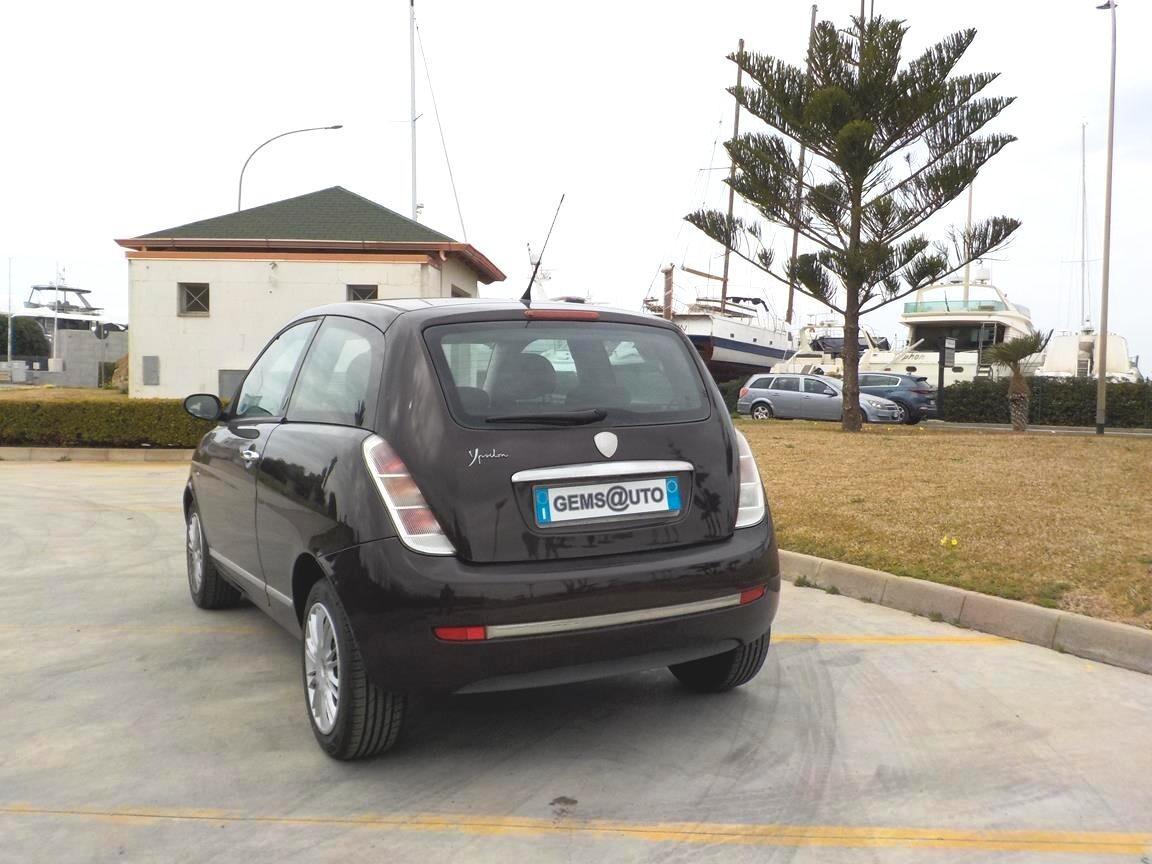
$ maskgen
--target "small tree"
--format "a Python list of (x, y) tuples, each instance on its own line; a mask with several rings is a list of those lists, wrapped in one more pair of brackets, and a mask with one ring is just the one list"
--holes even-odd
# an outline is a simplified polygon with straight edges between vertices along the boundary
[(1011, 422), (1013, 431), (1022, 432), (1027, 430), (1029, 420), (1030, 390), (1021, 368), (1023, 361), (1028, 357), (1043, 351), (1051, 336), (1052, 330), (1045, 334), (1034, 331), (1027, 335), (1010, 339), (984, 350), (984, 357), (994, 363), (998, 363), (1009, 367), (1011, 375), (1008, 391), (1008, 398)]
[[(14, 356), (47, 356), (51, 350), (49, 341), (40, 326), (33, 319), (26, 317), (16, 317), (13, 322), (13, 348), (12, 352)], [(8, 347), (8, 316), (0, 314), (0, 360), (6, 359)]]
[[(686, 216), (690, 223), (772, 277), (844, 316), (844, 430), (860, 429), (858, 352), (860, 316), (931, 284), (1002, 245), (1020, 223), (1003, 215), (974, 225), (970, 230), (950, 230), (948, 242), (931, 243), (915, 230), (968, 187), (981, 167), (1014, 138), (1003, 134), (975, 134), (1014, 100), (1006, 97), (979, 97), (997, 74), (951, 75), (952, 71), (974, 39), (974, 28), (953, 34), (901, 68), (901, 46), (907, 29), (903, 22), (874, 17), (867, 21), (854, 17), (851, 29), (839, 32), (830, 21), (817, 24), (809, 49), (810, 73), (773, 57), (744, 51), (729, 56), (756, 85), (729, 89), (740, 105), (775, 131), (747, 133), (725, 144), (737, 170), (729, 184), (768, 221), (797, 231), (811, 250), (777, 270), (772, 249), (763, 243), (760, 224), (705, 209)], [(804, 145), (816, 160), (802, 171), (789, 143)]]

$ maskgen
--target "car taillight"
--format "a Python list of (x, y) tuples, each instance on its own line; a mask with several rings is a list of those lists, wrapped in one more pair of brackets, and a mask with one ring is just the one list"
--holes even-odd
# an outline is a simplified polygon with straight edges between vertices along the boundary
[(931, 389), (914, 389), (910, 391), (918, 395), (932, 395), (935, 391)]
[(455, 551), (406, 466), (387, 442), (373, 434), (364, 441), (363, 448), (365, 461), (392, 519), (401, 541), (412, 550), (426, 554), (453, 555)]
[(739, 397), (742, 398), (746, 396), (749, 392), (749, 388), (745, 386), (745, 387), (740, 388), (739, 393)]
[(739, 502), (735, 528), (749, 527), (758, 523), (765, 517), (766, 509), (763, 490), (757, 465), (745, 436), (736, 430), (738, 449), (737, 479), (739, 484)]

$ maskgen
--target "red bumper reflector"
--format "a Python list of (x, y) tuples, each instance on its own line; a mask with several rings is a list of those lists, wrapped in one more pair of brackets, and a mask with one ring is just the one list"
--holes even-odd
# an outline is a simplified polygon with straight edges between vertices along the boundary
[(761, 585), (741, 592), (740, 597), (740, 604), (745, 605), (761, 598), (766, 592), (766, 586)]
[(434, 633), (437, 638), (446, 641), (484, 641), (487, 637), (486, 628), (482, 626), (470, 626), (466, 627), (438, 627), (434, 628)]
[(529, 309), (524, 310), (524, 316), (529, 319), (536, 320), (599, 320), (599, 313), (592, 310), (567, 310), (545, 309)]

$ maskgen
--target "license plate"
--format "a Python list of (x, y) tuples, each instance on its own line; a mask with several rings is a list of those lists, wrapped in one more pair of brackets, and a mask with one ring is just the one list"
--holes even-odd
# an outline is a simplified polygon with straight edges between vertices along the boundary
[(537, 524), (543, 526), (569, 521), (602, 519), (640, 514), (678, 512), (681, 507), (680, 491), (677, 478), (672, 477), (632, 481), (556, 487), (536, 487), (534, 491), (534, 507)]

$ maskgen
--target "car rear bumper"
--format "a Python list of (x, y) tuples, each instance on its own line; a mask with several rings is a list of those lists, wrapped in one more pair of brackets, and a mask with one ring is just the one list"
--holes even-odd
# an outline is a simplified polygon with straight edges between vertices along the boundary
[[(569, 682), (662, 666), (720, 653), (756, 639), (769, 630), (778, 605), (780, 583), (777, 551), (768, 520), (719, 543), (674, 550), (533, 563), (470, 565), (451, 557), (432, 557), (411, 552), (394, 538), (346, 549), (326, 562), (347, 614), (370, 677), (378, 686), (395, 691), (471, 691), (512, 689)], [(490, 628), (491, 638), (474, 641), (443, 641), (433, 633), (438, 627)], [(730, 602), (744, 590), (765, 586), (764, 595), (747, 603)]]

